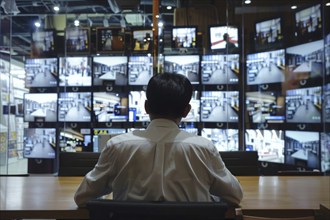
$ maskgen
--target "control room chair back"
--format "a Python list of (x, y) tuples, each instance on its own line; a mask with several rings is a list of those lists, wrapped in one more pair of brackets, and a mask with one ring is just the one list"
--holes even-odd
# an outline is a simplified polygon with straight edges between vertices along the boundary
[(224, 220), (228, 207), (226, 203), (204, 202), (156, 202), (134, 201), (120, 201), (100, 199), (92, 200), (87, 203), (87, 207), (90, 215), (90, 220), (214, 220)]
[(259, 176), (259, 171), (258, 152), (256, 151), (221, 151), (219, 152), (226, 166), (231, 173), (236, 176)]

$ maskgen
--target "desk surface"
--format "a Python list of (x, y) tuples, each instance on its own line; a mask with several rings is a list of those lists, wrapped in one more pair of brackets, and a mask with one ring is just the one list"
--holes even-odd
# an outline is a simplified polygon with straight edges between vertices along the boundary
[[(85, 209), (78, 209), (73, 200), (73, 196), (78, 185), (83, 177), (64, 177), (42, 176), (30, 176), (28, 177), (0, 177), (0, 219), (13, 218), (43, 218), (88, 219), (88, 211)], [(242, 185), (244, 192), (244, 198), (241, 204), (242, 209), (246, 211), (296, 210), (300, 211), (305, 210), (316, 210), (320, 208), (320, 204), (329, 205), (330, 201), (330, 176), (299, 177), (285, 176), (260, 176), (237, 177)]]

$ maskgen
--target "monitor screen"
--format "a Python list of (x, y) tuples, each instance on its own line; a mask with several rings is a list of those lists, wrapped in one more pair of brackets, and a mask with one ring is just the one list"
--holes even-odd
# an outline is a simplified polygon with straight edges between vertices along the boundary
[(303, 88), (291, 90), (287, 90), (285, 99), (286, 105), (286, 123), (320, 123), (321, 121), (322, 101), (322, 97), (321, 86), (317, 87)]
[(320, 136), (319, 132), (305, 131), (285, 131), (285, 163), (290, 165), (294, 165), (300, 167), (318, 169), (320, 169)]
[(96, 28), (96, 51), (99, 53), (118, 52), (116, 51), (123, 52), (125, 49), (125, 35), (124, 31), (120, 28), (103, 28), (100, 27)]
[(149, 81), (153, 74), (153, 58), (150, 56), (131, 56), (129, 57), (128, 66), (128, 81), (129, 85), (147, 85)]
[(25, 93), (24, 96), (24, 121), (27, 122), (56, 122), (57, 120), (57, 93)]
[(300, 10), (295, 13), (295, 23), (296, 27), (295, 34), (297, 40), (301, 42), (303, 41), (307, 41), (313, 39), (319, 38), (321, 37), (322, 29), (322, 24), (321, 5), (319, 4)]
[(128, 98), (129, 104), (129, 121), (132, 122), (136, 122), (149, 121), (149, 115), (146, 113), (144, 105), (145, 104), (146, 96), (146, 92), (144, 91), (130, 91), (129, 94), (129, 100)]
[(60, 128), (59, 141), (60, 152), (93, 152), (93, 148), (91, 140), (91, 129), (89, 128)]
[(284, 148), (285, 147), (284, 140), (284, 132), (281, 130), (270, 130), (250, 129), (245, 129), (245, 141), (246, 145), (245, 150), (248, 151), (258, 151), (258, 157), (259, 161), (271, 162), (276, 163), (285, 163)]
[(200, 120), (200, 92), (196, 91), (193, 91), (193, 94), (189, 104), (191, 105), (191, 109), (187, 116), (180, 121), (184, 122), (199, 122)]
[(171, 34), (172, 42), (172, 48), (176, 49), (185, 48), (189, 49), (190, 48), (196, 48), (197, 28), (198, 27), (187, 27), (189, 26), (183, 27), (184, 26), (180, 27), (173, 27), (172, 30), (172, 36)]
[(31, 57), (43, 57), (56, 55), (56, 46), (55, 41), (56, 31), (54, 30), (38, 30), (32, 33), (31, 44)]
[(89, 28), (69, 28), (65, 30), (66, 48), (66, 52), (72, 54), (88, 54), (90, 51), (90, 43)]
[(328, 172), (329, 174), (330, 168), (330, 133), (321, 132), (321, 172)]
[(238, 84), (239, 78), (239, 66), (240, 62), (238, 54), (230, 54), (226, 55), (203, 55), (201, 63), (201, 83), (205, 85), (209, 85), (230, 84)]
[(211, 50), (222, 50), (227, 53), (237, 53), (239, 52), (238, 35), (238, 29), (237, 27), (229, 26), (210, 26), (209, 30), (210, 32), (210, 36), (209, 34), (210, 40), (210, 44)]
[(323, 64), (324, 44), (323, 40), (302, 44), (287, 48), (286, 51), (286, 63), (288, 71), (288, 77), (291, 79), (301, 80), (305, 80), (311, 78), (323, 77)]
[(252, 54), (248, 54), (246, 63), (247, 75), (247, 85), (265, 84), (274, 83), (282, 83), (285, 79), (285, 53), (284, 49), (280, 49), (282, 50), (277, 50), (273, 51), (263, 52)]
[(282, 31), (281, 18), (276, 18), (268, 20), (267, 20), (255, 23), (255, 42), (256, 50), (268, 50), (266, 49), (276, 48), (277, 46), (281, 46), (283, 41), (283, 36)]
[(23, 149), (23, 157), (26, 158), (48, 159), (52, 159), (55, 158), (56, 152), (56, 129), (54, 128), (24, 128)]
[(91, 120), (91, 93), (89, 92), (65, 92), (67, 93), (61, 92), (63, 93), (59, 93), (58, 106), (58, 120), (61, 122), (90, 122)]
[(322, 106), (323, 112), (323, 118), (324, 122), (325, 122), (329, 123), (330, 121), (330, 83), (328, 83), (323, 86), (323, 102)]
[(113, 92), (94, 92), (93, 95), (93, 110), (95, 117), (96, 122), (110, 122), (123, 121), (121, 122), (127, 121), (128, 117), (128, 102), (127, 93)]
[(248, 118), (249, 122), (256, 123), (283, 123), (285, 119), (285, 98), (279, 92), (271, 91), (264, 92), (258, 91), (252, 92), (246, 92), (246, 110), (248, 114)]
[(325, 58), (324, 57), (325, 63), (325, 67), (326, 77), (329, 77), (330, 75), (330, 34), (326, 35), (326, 36), (324, 40), (324, 44)]
[(107, 56), (99, 57), (99, 56), (93, 58), (93, 85), (96, 86), (104, 86), (108, 84), (123, 86), (127, 85), (128, 78), (127, 75), (127, 66), (128, 60), (126, 56)]
[(57, 87), (58, 77), (58, 59), (56, 58), (40, 58), (36, 59), (26, 59), (24, 67), (26, 75), (25, 80), (25, 87), (27, 88), (38, 87)]
[(87, 57), (60, 57), (59, 60), (59, 85), (62, 86), (91, 86), (92, 82), (91, 71), (91, 58)]
[(201, 98), (201, 122), (238, 122), (239, 102), (239, 91), (202, 91)]
[(189, 79), (192, 84), (199, 84), (199, 63), (200, 59), (199, 55), (174, 55), (172, 56), (165, 56), (164, 59), (164, 71), (170, 73), (176, 73), (184, 75)]
[(139, 30), (135, 29), (137, 30), (133, 30), (132, 37), (133, 37), (132, 41), (132, 45), (133, 51), (140, 52), (146, 51), (150, 52), (152, 51), (153, 39), (153, 32), (150, 28), (150, 30), (145, 30), (141, 29)]
[(93, 152), (100, 152), (104, 149), (107, 144), (107, 141), (111, 138), (120, 134), (126, 133), (126, 129), (122, 128), (94, 128), (93, 131)]
[(238, 151), (239, 149), (239, 133), (237, 129), (228, 129), (208, 128), (203, 128), (201, 132), (201, 136), (206, 138), (210, 140), (214, 144), (218, 151)]

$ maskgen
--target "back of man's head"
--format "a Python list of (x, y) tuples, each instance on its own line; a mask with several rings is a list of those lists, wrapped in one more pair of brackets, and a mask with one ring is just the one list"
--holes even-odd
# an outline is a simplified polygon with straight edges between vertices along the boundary
[(149, 113), (159, 116), (175, 118), (179, 118), (184, 117), (184, 113), (190, 101), (192, 96), (193, 88), (189, 80), (183, 75), (172, 73), (155, 74), (150, 80), (148, 84), (146, 94), (149, 111)]

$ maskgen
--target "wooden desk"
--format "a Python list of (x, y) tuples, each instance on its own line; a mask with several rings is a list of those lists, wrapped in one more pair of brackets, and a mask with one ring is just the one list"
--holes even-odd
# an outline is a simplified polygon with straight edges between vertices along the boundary
[[(87, 209), (78, 209), (75, 204), (73, 198), (74, 192), (83, 177), (64, 177), (42, 176), (31, 176), (27, 177), (0, 177), (0, 219), (34, 218), (69, 219), (88, 219), (89, 215)], [(294, 215), (319, 210), (321, 204), (329, 204), (330, 198), (330, 176), (324, 176), (303, 177), (279, 176), (272, 177), (268, 176), (248, 176), (244, 177), (238, 177), (244, 190), (244, 198), (241, 204), (244, 213), (249, 214), (273, 215), (275, 213), (279, 213), (284, 214), (288, 213)]]

